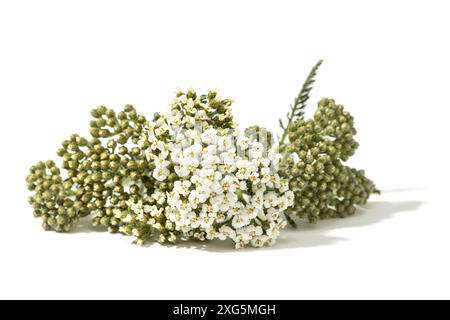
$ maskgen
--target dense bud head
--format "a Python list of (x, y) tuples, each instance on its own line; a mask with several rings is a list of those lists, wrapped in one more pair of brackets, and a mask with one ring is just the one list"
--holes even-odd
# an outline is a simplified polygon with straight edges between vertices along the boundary
[(282, 165), (283, 175), (290, 178), (290, 187), (295, 193), (296, 201), (292, 211), (297, 213), (301, 217), (305, 217), (311, 222), (315, 222), (319, 219), (329, 218), (337, 216), (342, 217), (354, 213), (357, 205), (364, 204), (372, 193), (377, 192), (374, 183), (366, 178), (363, 172), (345, 166), (343, 162), (353, 155), (359, 144), (354, 139), (355, 131), (353, 117), (345, 111), (343, 105), (337, 105), (333, 99), (323, 99), (319, 101), (317, 109), (312, 119), (307, 120), (301, 119), (294, 121), (288, 129), (288, 137), (291, 142), (287, 149), (290, 156), (284, 159), (298, 159), (295, 165)]

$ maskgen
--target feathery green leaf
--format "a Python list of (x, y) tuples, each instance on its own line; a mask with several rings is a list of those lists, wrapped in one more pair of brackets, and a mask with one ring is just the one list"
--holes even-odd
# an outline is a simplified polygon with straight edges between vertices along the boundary
[(304, 114), (304, 110), (309, 99), (309, 95), (313, 87), (315, 80), (316, 75), (319, 68), (323, 62), (322, 58), (314, 65), (304, 83), (302, 87), (300, 92), (295, 99), (290, 111), (287, 115), (288, 120), (286, 126), (280, 118), (280, 126), (283, 130), (283, 134), (279, 143), (280, 147), (284, 142), (287, 136), (288, 130), (290, 125), (294, 120), (299, 118), (303, 118)]

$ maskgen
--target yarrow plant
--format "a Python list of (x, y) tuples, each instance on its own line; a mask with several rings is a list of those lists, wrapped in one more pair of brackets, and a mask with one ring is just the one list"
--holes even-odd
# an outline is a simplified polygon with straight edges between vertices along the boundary
[(364, 172), (347, 167), (343, 164), (354, 152), (358, 145), (354, 140), (353, 118), (331, 99), (322, 99), (312, 120), (303, 120), (303, 113), (320, 61), (313, 69), (293, 105), (286, 124), (279, 120), (284, 133), (276, 144), (271, 132), (255, 125), (242, 131), (234, 121), (231, 110), (232, 100), (221, 98), (215, 90), (201, 96), (193, 90), (186, 92), (178, 91), (168, 110), (148, 121), (128, 105), (118, 114), (104, 106), (92, 110), (91, 135), (89, 139), (74, 135), (63, 143), (58, 155), (63, 158), (62, 172), (53, 161), (41, 162), (31, 168), (27, 181), (29, 189), (35, 193), (30, 199), (36, 217), (42, 217), (43, 229), (68, 232), (80, 218), (93, 214), (92, 225), (102, 225), (110, 232), (118, 232), (135, 237), (137, 245), (152, 241), (171, 243), (193, 239), (202, 241), (217, 239), (224, 240), (231, 239), (236, 247), (273, 245), (287, 222), (295, 227), (297, 218), (305, 218), (310, 222), (333, 217), (342, 217), (354, 213), (357, 206), (365, 203), (372, 192), (378, 192), (372, 182), (364, 176)]

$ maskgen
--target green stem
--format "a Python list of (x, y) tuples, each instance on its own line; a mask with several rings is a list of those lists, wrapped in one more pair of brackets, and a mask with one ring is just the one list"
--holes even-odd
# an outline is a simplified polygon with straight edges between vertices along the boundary
[(242, 190), (238, 189), (238, 191), (237, 189), (235, 193), (238, 197), (238, 200), (246, 205), (247, 205), (247, 202), (244, 197), (244, 194), (247, 194)]
[(285, 213), (286, 220), (287, 220), (290, 225), (294, 228), (297, 228), (297, 225), (295, 221), (290, 217), (288, 213)]
[[(294, 110), (295, 109), (291, 108), (291, 111), (288, 117), (288, 122), (285, 128), (281, 138), (279, 142), (279, 148), (284, 145), (284, 142), (287, 137), (288, 133), (289, 126), (290, 126), (294, 118)], [(296, 100), (297, 102), (297, 99)]]

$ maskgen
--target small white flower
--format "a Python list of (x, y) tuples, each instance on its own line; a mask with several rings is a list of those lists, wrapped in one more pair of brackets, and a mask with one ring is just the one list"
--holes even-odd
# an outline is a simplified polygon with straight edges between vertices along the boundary
[(249, 234), (252, 238), (257, 236), (261, 236), (263, 234), (263, 230), (262, 230), (261, 226), (257, 226), (252, 225), (245, 227), (245, 232)]
[(228, 212), (232, 206), (234, 206), (238, 200), (238, 198), (236, 194), (230, 192), (226, 194), (221, 194), (215, 197), (210, 200), (212, 204), (216, 204), (219, 208), (220, 211), (224, 212)]
[(235, 249), (240, 249), (244, 247), (245, 245), (245, 244), (242, 240), (238, 240), (235, 244)]
[(248, 180), (252, 182), (252, 184), (256, 184), (260, 182), (261, 180), (258, 173), (256, 172), (252, 172), (254, 173), (251, 173), (248, 179)]
[(237, 229), (240, 228), (244, 227), (244, 226), (248, 225), (249, 221), (249, 220), (244, 217), (243, 215), (238, 214), (234, 216), (232, 220), (232, 224), (233, 228)]
[(166, 196), (163, 192), (159, 191), (157, 192), (156, 192), (152, 194), (152, 198), (156, 200), (156, 202), (160, 205), (164, 204), (164, 203), (166, 200)]
[(204, 167), (208, 167), (219, 164), (221, 162), (220, 158), (216, 155), (211, 152), (215, 152), (211, 150), (213, 148), (207, 148), (207, 154), (205, 154), (202, 161), (201, 162), (201, 166)]
[(261, 176), (263, 176), (270, 175), (271, 173), (271, 171), (269, 167), (264, 167), (262, 168), (261, 168), (260, 172)]
[(218, 181), (222, 178), (222, 174), (219, 172), (211, 168), (206, 168), (208, 169), (201, 169), (198, 174), (199, 174), (200, 177), (204, 179), (205, 183), (207, 183), (208, 186), (212, 184), (213, 182)]
[(267, 158), (262, 158), (264, 159), (260, 159), (260, 161), (259, 161), (261, 166), (266, 167), (270, 167), (271, 163), (271, 162), (272, 161)]
[(270, 228), (266, 229), (266, 232), (267, 236), (272, 237), (276, 234), (277, 230), (278, 230), (277, 225), (274, 221), (272, 221), (269, 223), (269, 227)]
[(214, 197), (215, 196), (223, 193), (224, 191), (222, 187), (222, 186), (219, 181), (215, 181), (209, 186), (210, 192), (210, 196)]
[(228, 155), (224, 158), (222, 158), (222, 164), (220, 167), (221, 171), (225, 173), (230, 173), (228, 174), (235, 172), (236, 170), (235, 160), (230, 157)]
[(180, 162), (183, 158), (183, 153), (181, 149), (182, 148), (174, 148), (171, 152), (170, 157), (171, 155), (172, 162), (175, 164), (179, 164)]
[(264, 206), (265, 208), (269, 208), (277, 206), (278, 202), (278, 198), (276, 193), (272, 191), (264, 195)]
[(278, 210), (284, 211), (290, 206), (288, 200), (284, 197), (282, 197), (278, 199), (278, 203), (277, 206)]
[(243, 243), (246, 244), (250, 241), (251, 237), (246, 231), (247, 226), (236, 230), (237, 238), (238, 241)]
[(268, 239), (268, 237), (264, 235), (259, 236), (255, 237), (251, 240), (252, 247), (263, 247), (266, 243)]
[(192, 208), (190, 204), (188, 202), (181, 200), (179, 200), (176, 205), (176, 207), (179, 211), (181, 215), (185, 215), (190, 212), (191, 212)]
[(202, 150), (202, 146), (199, 144), (195, 144), (190, 147), (185, 149), (183, 152), (184, 157), (189, 158), (196, 158), (201, 155)]
[(247, 160), (240, 160), (236, 162), (236, 169), (237, 167), (236, 177), (241, 180), (247, 180), (251, 173), (250, 164)]
[(248, 137), (244, 136), (240, 136), (237, 140), (237, 144), (241, 149), (242, 150), (246, 150), (249, 146), (250, 139)]
[(257, 191), (253, 196), (250, 201), (251, 203), (255, 208), (262, 209), (264, 204), (264, 193), (261, 191)]
[(163, 167), (156, 167), (154, 170), (152, 175), (156, 180), (161, 181), (162, 181), (166, 180), (170, 173), (170, 172), (167, 168)]
[(224, 201), (224, 197), (225, 197), (223, 193), (222, 193), (211, 197), (209, 200), (210, 204), (215, 205), (221, 206)]
[(218, 238), (221, 240), (225, 240), (228, 238), (230, 238), (234, 240), (236, 237), (236, 232), (231, 227), (227, 226), (222, 226), (219, 230)]
[(159, 210), (156, 206), (152, 206), (152, 210), (150, 211), (150, 215), (153, 217), (159, 217), (161, 214), (162, 216), (163, 208), (159, 208)]
[(242, 214), (245, 218), (249, 220), (253, 219), (257, 217), (258, 213), (259, 210), (255, 208), (255, 207), (251, 205), (248, 205), (243, 209)]
[(263, 144), (255, 140), (254, 140), (251, 145), (251, 148), (252, 152), (260, 152), (260, 153), (264, 152), (265, 148)]
[(237, 180), (230, 175), (226, 176), (220, 181), (222, 188), (224, 191), (225, 192), (229, 192), (233, 193), (236, 191), (237, 185)]
[(210, 216), (215, 216), (215, 215), (219, 210), (219, 206), (216, 204), (203, 204), (202, 207), (202, 212), (204, 212), (208, 214)]
[(175, 181), (174, 186), (174, 191), (180, 194), (181, 195), (186, 196), (189, 194), (192, 183), (188, 180), (183, 180), (185, 181)]
[(175, 166), (174, 168), (177, 175), (181, 177), (186, 177), (192, 172), (188, 169), (190, 168), (187, 166), (181, 165), (183, 166)]
[(272, 175), (270, 173), (262, 175), (262, 177), (260, 181), (262, 184), (267, 185), (270, 189), (273, 185), (272, 180)]
[(206, 229), (207, 229), (214, 223), (214, 219), (213, 218), (209, 216), (207, 212), (201, 212), (199, 217), (200, 221), (200, 227)]
[(207, 199), (207, 195), (204, 193), (198, 191), (198, 190), (195, 190), (191, 191), (188, 197), (189, 203), (191, 203), (193, 205), (197, 206), (202, 203), (205, 203)]
[(294, 202), (295, 198), (294, 192), (290, 191), (286, 191), (288, 192), (285, 192), (284, 196), (286, 199), (288, 203), (288, 206), (292, 206)]
[(190, 218), (190, 224), (191, 228), (195, 229), (200, 227), (200, 226), (202, 222), (200, 218), (196, 216)]
[(190, 172), (194, 172), (199, 166), (200, 165), (200, 161), (196, 158), (198, 157), (185, 157), (181, 159), (180, 164), (183, 166), (187, 167)]
[(203, 143), (208, 144), (215, 144), (217, 139), (217, 130), (212, 128), (205, 130), (201, 135), (201, 139)]
[(236, 187), (238, 190), (245, 191), (248, 189), (247, 182), (248, 181), (243, 180), (241, 181), (236, 181)]
[(225, 221), (227, 217), (226, 216), (223, 212), (218, 212), (216, 215), (216, 219), (215, 219), (217, 223), (221, 223)]
[(206, 239), (211, 240), (215, 239), (218, 235), (219, 234), (215, 229), (210, 227), (207, 231), (206, 229)]
[(270, 221), (275, 223), (279, 218), (280, 216), (280, 211), (278, 209), (272, 208), (268, 208), (266, 212), (266, 216), (269, 222)]

